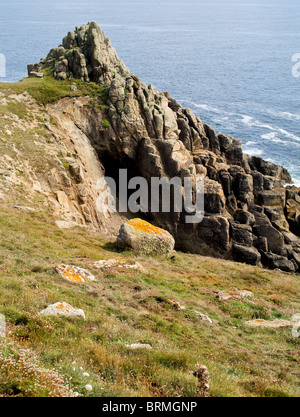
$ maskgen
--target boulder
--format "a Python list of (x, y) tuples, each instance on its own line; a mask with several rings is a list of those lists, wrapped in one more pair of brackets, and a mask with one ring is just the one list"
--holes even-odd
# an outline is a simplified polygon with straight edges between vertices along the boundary
[(45, 316), (62, 316), (70, 318), (81, 318), (85, 319), (85, 315), (83, 310), (75, 308), (65, 302), (57, 302), (57, 303), (50, 305), (45, 309), (40, 312), (39, 314)]
[(29, 77), (38, 78), (43, 78), (44, 76), (45, 75), (41, 72), (32, 71), (29, 73)]
[(231, 222), (231, 233), (233, 242), (247, 246), (253, 246), (253, 242), (252, 227), (246, 224), (240, 224), (233, 222)]
[(163, 229), (156, 227), (141, 219), (137, 218), (129, 221), (121, 226), (117, 240), (117, 248), (120, 250), (131, 250), (149, 255), (162, 255), (166, 256), (170, 254), (174, 248), (175, 244), (175, 240), (170, 233)]
[(240, 290), (234, 289), (236, 290), (223, 290), (218, 292), (217, 297), (219, 299), (222, 301), (226, 301), (231, 299), (236, 300), (242, 301), (246, 299), (250, 299), (254, 297), (254, 294), (250, 291), (244, 290)]
[(230, 233), (229, 222), (225, 216), (217, 215), (214, 216), (205, 216), (201, 223), (198, 224), (196, 229), (197, 237), (196, 243), (199, 244), (201, 242), (210, 247), (220, 251), (229, 251), (230, 247)]
[(71, 282), (76, 283), (82, 283), (91, 281), (95, 281), (95, 276), (93, 275), (88, 271), (82, 268), (75, 266), (71, 265), (67, 265), (61, 264), (62, 265), (58, 265), (54, 268), (57, 273), (63, 278)]
[(246, 321), (245, 324), (256, 327), (274, 328), (289, 327), (294, 325), (294, 323), (292, 321), (280, 319), (276, 319), (271, 321), (260, 319), (253, 319), (255, 320)]
[(253, 265), (259, 265), (261, 260), (261, 256), (257, 249), (253, 247), (245, 246), (246, 245), (236, 244), (234, 243), (232, 247), (232, 251), (234, 259), (235, 260), (241, 262), (247, 263)]
[(239, 209), (235, 211), (234, 216), (234, 220), (239, 223), (242, 224), (253, 226), (255, 223), (255, 216), (251, 213), (247, 211)]
[(97, 261), (93, 264), (95, 268), (100, 269), (105, 269), (118, 268), (123, 269), (121, 268), (132, 270), (144, 271), (144, 270), (143, 266), (139, 263), (133, 262), (128, 261), (130, 260), (120, 259), (110, 259), (108, 260), (101, 260)]
[(201, 322), (202, 321), (209, 323), (211, 325), (215, 324), (214, 323), (212, 319), (208, 316), (198, 311), (195, 311), (195, 312), (199, 318)]
[(275, 253), (267, 252), (262, 252), (262, 260), (264, 264), (268, 267), (272, 269), (279, 269), (283, 271), (290, 272), (295, 272), (297, 268), (296, 268), (295, 264), (292, 260), (288, 260), (286, 257), (274, 254)]
[(276, 253), (274, 254), (283, 255), (284, 253), (284, 238), (282, 234), (276, 229), (273, 226), (269, 225), (258, 225), (260, 226), (256, 226), (252, 229), (257, 236), (261, 236), (266, 238), (268, 242), (268, 246), (270, 251)]

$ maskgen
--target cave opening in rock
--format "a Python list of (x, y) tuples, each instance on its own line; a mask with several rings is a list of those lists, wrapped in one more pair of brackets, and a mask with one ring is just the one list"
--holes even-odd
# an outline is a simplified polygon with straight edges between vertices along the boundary
[[(117, 207), (119, 207), (120, 185), (120, 170), (125, 169), (127, 170), (127, 186), (130, 180), (135, 177), (141, 176), (141, 174), (137, 167), (136, 160), (126, 157), (128, 156), (118, 158), (107, 151), (99, 153), (99, 158), (102, 164), (104, 169), (105, 177), (109, 177), (113, 179), (116, 184), (117, 200)], [(127, 213), (128, 217), (136, 216), (145, 219), (149, 216), (147, 214), (140, 211), (137, 213), (132, 213), (128, 211)], [(137, 190), (130, 190), (127, 188), (127, 193), (128, 199)], [(136, 201), (139, 203), (139, 200)]]

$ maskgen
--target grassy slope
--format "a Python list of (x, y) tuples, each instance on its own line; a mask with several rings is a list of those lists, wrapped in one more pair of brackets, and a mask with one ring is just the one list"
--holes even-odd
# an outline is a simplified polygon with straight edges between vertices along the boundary
[[(53, 78), (53, 68), (47, 67), (43, 70), (44, 74), (44, 79), (36, 78), (25, 78), (21, 81), (17, 83), (0, 83), (0, 91), (20, 94), (26, 91), (33, 96), (38, 103), (44, 105), (58, 100), (65, 97), (77, 97), (87, 95), (91, 97), (105, 98), (107, 87), (104, 85), (99, 85), (93, 82), (87, 83), (81, 81), (77, 79), (73, 80), (58, 81)], [(77, 91), (70, 91), (71, 84), (76, 84), (77, 88)]]
[[(173, 261), (159, 258), (138, 258), (146, 269), (146, 273), (115, 270), (100, 272), (91, 266), (95, 260), (122, 256), (113, 252), (113, 245), (85, 229), (59, 230), (47, 212), (25, 213), (0, 204), (0, 313), (5, 314), (8, 324), (8, 338), (1, 342), (0, 359), (14, 357), (18, 365), (0, 363), (0, 395), (49, 395), (53, 388), (47, 377), (40, 385), (34, 379), (34, 374), (26, 372), (21, 368), (19, 354), (23, 348), (30, 348), (38, 354), (41, 367), (56, 370), (67, 378), (73, 388), (85, 395), (168, 395), (196, 396), (196, 379), (191, 375), (196, 363), (203, 363), (208, 367), (211, 377), (211, 396), (242, 395), (267, 396), (300, 394), (299, 379), (299, 339), (293, 338), (290, 329), (257, 329), (246, 326), (243, 322), (252, 318), (289, 318), (300, 309), (299, 295), (300, 285), (299, 276), (198, 256), (178, 253)], [(42, 105), (66, 96), (95, 95), (95, 105), (106, 107), (102, 100), (106, 88), (77, 82), (77, 92), (70, 92), (70, 81), (58, 82), (49, 75), (42, 79), (26, 79), (16, 84), (0, 84), (0, 91), (6, 94), (28, 92)], [(42, 320), (36, 316), (40, 310), (57, 301), (65, 301), (85, 311), (86, 320), (75, 321), (63, 319)], [(97, 275), (97, 282), (86, 284), (71, 284), (58, 277), (51, 268), (58, 263), (67, 263), (85, 267)], [(233, 301), (219, 302), (214, 291), (230, 288), (248, 289), (254, 292), (256, 299), (254, 303)], [(18, 137), (15, 132), (13, 137), (6, 137), (7, 141), (15, 141), (17, 146), (27, 147), (32, 161), (42, 158), (32, 140), (32, 132), (19, 132)], [(29, 120), (25, 105), (12, 103), (0, 108), (0, 114), (12, 113)], [(220, 325), (215, 327), (198, 320), (194, 310), (207, 314)], [(153, 350), (131, 350), (124, 345), (137, 342), (152, 344)], [(172, 309), (172, 299), (186, 306), (186, 310), (177, 311)], [(89, 382), (94, 390), (88, 393), (83, 388)], [(8, 120), (0, 117), (0, 128), (8, 124)], [(3, 141), (3, 151), (8, 153), (8, 145)], [(133, 260), (134, 254), (121, 255)], [(41, 128), (38, 134), (44, 135), (46, 130)], [(91, 375), (84, 378), (83, 371)]]
[[(243, 322), (251, 317), (274, 318), (285, 318), (300, 310), (299, 298), (300, 280), (297, 276), (199, 256), (177, 253), (175, 259), (139, 258), (147, 272), (113, 270), (102, 272), (93, 269), (93, 262), (100, 259), (119, 258), (120, 254), (114, 252), (112, 243), (102, 241), (97, 235), (83, 229), (61, 231), (45, 213), (26, 213), (0, 206), (1, 253), (0, 258), (0, 311), (6, 316), (10, 333), (8, 339), (21, 346), (33, 348), (44, 367), (57, 370), (70, 380), (70, 385), (86, 395), (127, 395), (175, 395), (196, 396), (196, 379), (191, 375), (196, 363), (203, 363), (208, 367), (211, 377), (211, 396), (243, 395), (268, 396), (300, 395), (299, 380), (299, 339), (293, 338), (290, 329), (260, 329), (248, 327)], [(57, 318), (48, 320), (48, 327), (36, 317), (37, 312), (56, 301), (65, 301), (85, 311), (86, 321)], [(51, 268), (58, 263), (67, 263), (85, 267), (97, 275), (97, 283), (75, 284), (62, 280)], [(27, 387), (31, 384), (15, 371), (14, 378), (3, 369), (0, 373), (0, 393), (7, 395), (15, 392), (12, 387), (24, 387), (16, 392), (20, 395), (28, 395)], [(222, 302), (216, 299), (215, 290), (236, 288), (252, 290), (257, 298), (254, 303), (233, 301)], [(220, 325), (215, 327), (198, 320), (194, 310), (207, 314)], [(131, 350), (124, 345), (137, 342), (152, 344), (153, 350)], [(170, 299), (186, 306), (186, 310), (175, 311), (171, 307)], [(94, 389), (87, 394), (84, 387), (89, 382)], [(83, 377), (79, 366), (89, 373), (89, 377)], [(125, 258), (134, 259), (133, 254), (125, 254)]]

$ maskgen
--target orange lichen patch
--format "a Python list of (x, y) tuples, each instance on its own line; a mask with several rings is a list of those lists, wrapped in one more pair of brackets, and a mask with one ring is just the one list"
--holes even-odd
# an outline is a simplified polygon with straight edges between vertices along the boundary
[(61, 265), (57, 265), (55, 268), (56, 272), (60, 274), (61, 276), (69, 281), (76, 283), (94, 281), (95, 277), (88, 271), (82, 268), (76, 267), (77, 266)]
[(55, 308), (61, 310), (70, 310), (71, 308), (71, 306), (66, 304), (65, 305), (61, 303), (57, 305), (56, 304)]
[(167, 236), (170, 235), (166, 231), (151, 224), (139, 218), (135, 218), (135, 219), (130, 220), (127, 224), (133, 227), (137, 230), (146, 233), (154, 235), (163, 235)]

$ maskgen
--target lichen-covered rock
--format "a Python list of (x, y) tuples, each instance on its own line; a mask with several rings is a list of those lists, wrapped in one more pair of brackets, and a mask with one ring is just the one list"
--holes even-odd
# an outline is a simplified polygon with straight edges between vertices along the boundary
[(120, 268), (136, 270), (140, 271), (144, 271), (144, 270), (143, 266), (139, 263), (134, 262), (130, 263), (130, 261), (123, 259), (118, 260), (116, 259), (110, 259), (108, 260), (100, 260), (95, 262), (94, 265), (95, 268), (100, 269)]
[(72, 306), (65, 302), (57, 302), (57, 303), (50, 305), (39, 313), (40, 315), (49, 316), (62, 316), (70, 318), (81, 318), (85, 319), (85, 315), (83, 310), (72, 307)]
[(88, 271), (82, 268), (76, 266), (70, 265), (66, 265), (62, 264), (55, 267), (55, 271), (65, 279), (71, 282), (76, 283), (82, 283), (86, 282), (93, 281), (95, 280), (95, 276), (93, 275)]
[(295, 324), (295, 322), (287, 320), (280, 319), (276, 319), (271, 321), (260, 319), (256, 319), (254, 320), (246, 321), (245, 324), (256, 327), (260, 327), (273, 328), (287, 327), (294, 326)]
[(175, 242), (171, 234), (165, 230), (154, 226), (146, 221), (136, 218), (138, 219), (133, 219), (121, 226), (117, 240), (117, 248), (120, 250), (132, 250), (136, 252), (139, 252), (150, 255), (150, 254), (169, 255), (174, 248)]
[(244, 290), (224, 290), (218, 292), (217, 297), (218, 298), (222, 301), (225, 301), (230, 299), (239, 300), (249, 299), (253, 298), (254, 294), (250, 291)]

